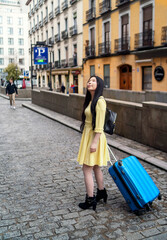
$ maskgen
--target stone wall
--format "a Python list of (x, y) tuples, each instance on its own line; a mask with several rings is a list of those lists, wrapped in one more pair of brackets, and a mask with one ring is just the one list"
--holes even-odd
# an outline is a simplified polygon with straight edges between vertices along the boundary
[[(31, 88), (28, 88), (24, 89), (18, 89), (18, 96), (15, 98), (31, 98)], [(6, 88), (1, 86), (0, 89), (0, 93), (6, 95)]]
[[(149, 102), (137, 103), (125, 101), (110, 99), (106, 99), (107, 105), (109, 109), (111, 109), (117, 113), (116, 129), (116, 133), (124, 137), (131, 139), (167, 152), (167, 103)], [(61, 93), (51, 92), (44, 90), (32, 90), (32, 103), (49, 109), (68, 116), (78, 120), (81, 120), (82, 109), (84, 100), (84, 95), (72, 94), (69, 95)]]

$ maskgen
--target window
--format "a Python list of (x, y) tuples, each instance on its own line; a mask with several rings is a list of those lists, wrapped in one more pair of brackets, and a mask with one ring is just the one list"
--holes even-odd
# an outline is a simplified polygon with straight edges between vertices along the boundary
[(152, 90), (152, 67), (150, 66), (151, 67), (147, 66), (149, 67), (142, 67), (142, 90)]
[(20, 38), (18, 40), (18, 44), (20, 45), (24, 45), (24, 39)]
[(18, 31), (18, 35), (23, 35), (23, 28), (19, 28)]
[(66, 62), (66, 66), (68, 66), (68, 47), (65, 47), (65, 52)]
[(24, 58), (20, 59), (19, 58), (19, 63), (20, 65), (24, 65)]
[(13, 17), (7, 17), (7, 24), (13, 24)]
[(13, 45), (14, 43), (14, 38), (8, 38), (8, 43), (9, 45)]
[(68, 31), (68, 20), (69, 19), (65, 18), (65, 30)]
[(18, 50), (19, 55), (24, 55), (24, 49), (20, 48)]
[(14, 63), (14, 58), (9, 58), (9, 63)]
[(0, 55), (3, 55), (4, 53), (4, 48), (0, 48)]
[(152, 5), (144, 8), (143, 9), (143, 46), (151, 46), (152, 44), (153, 39), (152, 28)]
[(3, 27), (0, 27), (0, 34), (3, 34)]
[(57, 25), (58, 29), (58, 34), (60, 38), (60, 21)]
[(3, 45), (3, 39), (4, 38), (0, 37), (0, 45)]
[(106, 88), (110, 88), (110, 65), (104, 65), (104, 87)]
[(60, 67), (61, 57), (61, 53), (59, 48), (58, 51), (58, 59), (59, 65)]
[(0, 65), (4, 65), (4, 58), (0, 58)]
[(0, 68), (0, 73), (4, 72), (3, 71), (3, 68)]
[(14, 55), (14, 48), (8, 48), (8, 54), (10, 55)]
[(90, 76), (96, 75), (95, 74), (95, 67), (96, 66), (92, 65), (90, 67)]
[(41, 21), (43, 21), (43, 12), (41, 10)]
[(18, 25), (23, 25), (23, 18), (18, 18)]
[(4, 23), (3, 22), (3, 19), (1, 15), (0, 17), (0, 24)]
[(127, 50), (128, 48), (128, 44), (129, 46), (128, 42), (129, 34), (129, 15), (127, 14), (123, 16), (122, 15), (121, 22), (122, 26), (121, 27), (121, 50)]
[(45, 86), (45, 76), (42, 77), (43, 86)]
[(95, 46), (95, 28), (94, 27), (90, 29), (90, 40), (91, 44), (89, 45), (94, 46)]
[(53, 39), (54, 37), (54, 27), (51, 27), (52, 37)]
[(13, 35), (13, 28), (9, 27), (8, 29), (8, 33), (9, 35)]

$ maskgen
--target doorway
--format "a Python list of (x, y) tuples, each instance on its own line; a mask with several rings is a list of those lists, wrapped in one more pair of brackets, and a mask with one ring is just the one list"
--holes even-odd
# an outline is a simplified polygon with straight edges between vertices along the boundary
[(124, 65), (120, 67), (120, 89), (131, 90), (132, 90), (132, 67), (129, 65)]
[(142, 67), (142, 90), (152, 90), (152, 67), (150, 66), (148, 67)]

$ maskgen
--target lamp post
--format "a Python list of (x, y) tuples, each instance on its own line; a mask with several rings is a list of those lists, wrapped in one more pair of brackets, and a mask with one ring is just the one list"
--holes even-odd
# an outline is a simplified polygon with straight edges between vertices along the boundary
[(49, 49), (50, 47), (50, 64), (49, 62), (50, 68), (50, 77), (49, 77), (50, 79), (49, 88), (50, 86), (49, 90), (52, 91), (53, 90), (52, 87), (52, 78), (51, 80), (52, 72), (52, 64), (51, 59), (52, 49), (53, 45), (49, 44), (48, 47)]

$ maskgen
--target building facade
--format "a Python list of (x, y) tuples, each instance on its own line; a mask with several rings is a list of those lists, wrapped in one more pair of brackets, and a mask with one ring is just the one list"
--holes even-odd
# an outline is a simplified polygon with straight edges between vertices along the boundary
[(26, 8), (24, 2), (25, 1), (11, 0), (0, 0), (0, 73), (2, 73), (4, 69), (8, 66), (9, 63), (16, 63), (22, 72), (29, 69), (29, 63), (28, 56), (29, 58), (28, 49), (28, 30), (27, 21)]
[[(83, 22), (82, 18), (83, 14), (83, 8), (81, 0), (59, 0), (55, 1), (51, 0), (29, 0), (25, 3), (29, 6), (29, 13), (28, 11), (29, 21), (29, 46), (38, 42), (45, 42), (46, 45), (52, 45), (52, 47), (49, 47), (49, 62), (52, 64), (44, 65), (34, 65), (33, 76), (35, 73), (37, 80), (37, 86), (44, 88), (48, 87), (50, 82), (50, 74), (51, 76), (52, 88), (57, 91), (61, 89), (61, 85), (65, 85), (67, 93), (75, 91), (77, 93), (83, 93), (82, 53), (83, 37)], [(74, 85), (72, 90), (71, 85)]]
[(84, 0), (83, 19), (83, 37), (84, 79), (84, 86), (86, 86), (86, 82), (90, 75), (96, 74), (100, 76), (104, 79), (105, 88), (130, 90), (139, 91), (151, 90), (160, 91), (167, 91), (167, 14), (167, 0), (102, 0), (98, 1), (92, 0)]

